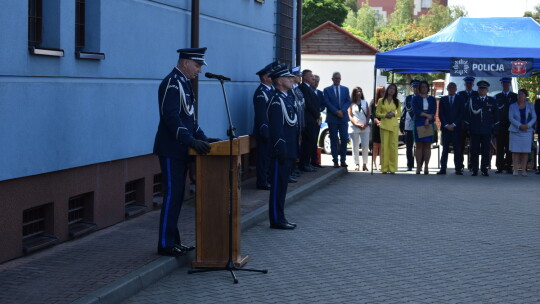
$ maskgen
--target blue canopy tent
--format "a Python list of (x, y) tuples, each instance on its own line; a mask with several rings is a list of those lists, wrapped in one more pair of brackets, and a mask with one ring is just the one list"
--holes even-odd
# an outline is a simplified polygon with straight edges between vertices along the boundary
[(540, 73), (540, 24), (530, 17), (516, 17), (508, 18), (504, 17), (488, 18), (467, 18), (461, 17), (434, 35), (401, 47), (385, 52), (376, 54), (375, 63), (375, 69), (384, 69), (396, 72), (419, 72), (432, 71), (449, 72), (452, 57), (485, 58), (533, 58), (533, 73)]
[[(403, 73), (450, 72), (453, 64), (452, 58), (507, 59), (512, 58), (532, 59), (532, 73), (540, 73), (540, 24), (531, 18), (520, 17), (508, 18), (504, 17), (488, 18), (469, 18), (461, 17), (437, 33), (423, 39), (389, 51), (376, 54), (374, 76), (375, 78), (377, 69), (383, 69), (394, 72)], [(511, 73), (506, 69), (504, 73)], [(373, 175), (373, 162), (371, 173)]]

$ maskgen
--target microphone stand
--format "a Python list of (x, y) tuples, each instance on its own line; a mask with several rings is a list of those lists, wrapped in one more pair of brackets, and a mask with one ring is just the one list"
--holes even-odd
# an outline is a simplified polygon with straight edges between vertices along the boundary
[(220, 81), (224, 97), (224, 99), (228, 117), (229, 127), (226, 134), (229, 136), (229, 208), (229, 222), (228, 257), (228, 261), (224, 267), (192, 269), (188, 270), (188, 274), (218, 271), (229, 271), (233, 278), (233, 284), (239, 283), (234, 271), (247, 271), (252, 272), (269, 273), (266, 269), (262, 270), (241, 268), (237, 268), (233, 260), (233, 246), (232, 242), (233, 232), (233, 171), (233, 139), (237, 137), (234, 132), (236, 130), (232, 123), (227, 97), (224, 86), (224, 79), (217, 79)]

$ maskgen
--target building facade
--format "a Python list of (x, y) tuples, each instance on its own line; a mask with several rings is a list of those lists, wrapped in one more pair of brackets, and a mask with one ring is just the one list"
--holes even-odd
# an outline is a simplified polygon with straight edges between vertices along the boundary
[[(208, 64), (202, 71), (226, 75), (233, 79), (226, 87), (232, 118), (238, 135), (249, 135), (253, 122), (252, 95), (259, 82), (254, 72), (277, 58), (294, 63), (294, 31), (282, 34), (279, 24), (295, 25), (296, 0), (232, 0), (228, 1), (162, 0), (7, 0), (2, 3), (0, 35), (0, 198), (0, 262), (118, 223), (129, 217), (153, 209), (155, 197), (160, 195), (160, 168), (156, 157), (151, 154), (158, 121), (157, 90), (162, 78), (172, 70), (178, 59), (177, 49), (191, 46), (192, 2), (200, 3), (199, 46), (209, 47), (205, 57)], [(198, 86), (198, 122), (208, 136), (226, 138), (227, 116), (220, 83), (200, 76)]]
[[(372, 8), (376, 10), (378, 14), (381, 18), (386, 19), (394, 12), (396, 5), (397, 0), (358, 0), (359, 7), (361, 7), (363, 3), (368, 3)], [(415, 18), (423, 14), (427, 13), (433, 4), (433, 0), (413, 0), (412, 14)], [(448, 0), (438, 0), (439, 4), (447, 6)]]

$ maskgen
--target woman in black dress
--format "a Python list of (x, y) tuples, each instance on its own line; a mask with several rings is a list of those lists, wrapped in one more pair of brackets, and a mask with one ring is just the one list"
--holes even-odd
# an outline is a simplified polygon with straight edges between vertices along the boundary
[[(370, 106), (372, 120), (373, 122), (371, 130), (372, 130), (372, 140), (373, 144), (372, 157), (372, 163), (374, 167), (374, 170), (378, 170), (377, 169), (376, 157), (380, 155), (381, 147), (380, 127), (380, 122), (379, 118), (375, 116), (377, 104), (378, 100), (384, 97), (385, 91), (385, 86), (378, 86), (376, 90), (375, 98), (371, 101)], [(380, 166), (380, 159), (379, 164)]]

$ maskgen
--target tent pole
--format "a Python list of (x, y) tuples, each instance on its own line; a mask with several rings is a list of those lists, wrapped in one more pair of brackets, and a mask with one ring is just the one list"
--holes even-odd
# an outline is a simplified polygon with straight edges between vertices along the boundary
[[(374, 105), (376, 101), (375, 99), (376, 97), (377, 77), (377, 68), (374, 67), (374, 76), (373, 95), (373, 101)], [(375, 113), (371, 113), (372, 118), (373, 116), (372, 123), (370, 130), (370, 134), (371, 132), (370, 138), (374, 139), (373, 138), (374, 127), (375, 121), (374, 123), (375, 117)], [(373, 153), (374, 149), (374, 144), (372, 140), (372, 152), (371, 171), (371, 175), (373, 175), (373, 171), (374, 157)], [(369, 124), (369, 119), (368, 122)]]

